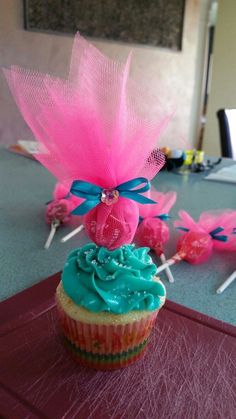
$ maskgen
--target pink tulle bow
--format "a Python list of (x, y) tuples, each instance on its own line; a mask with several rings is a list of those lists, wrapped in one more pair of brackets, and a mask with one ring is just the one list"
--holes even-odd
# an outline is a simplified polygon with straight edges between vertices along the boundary
[[(91, 44), (77, 34), (74, 41), (69, 76), (67, 80), (61, 79), (16, 67), (4, 72), (18, 107), (39, 143), (39, 153), (34, 156), (60, 181), (71, 183), (75, 180), (83, 180), (105, 188), (113, 188), (122, 183), (138, 177), (152, 179), (164, 164), (164, 157), (156, 148), (157, 141), (163, 129), (170, 119), (170, 115), (156, 98), (143, 89), (129, 77), (131, 55), (125, 63), (116, 62), (104, 56)], [(112, 234), (120, 239), (111, 241), (114, 248), (131, 241), (137, 225), (137, 204), (133, 205), (129, 199), (120, 200), (119, 210), (115, 204), (107, 211), (104, 205), (99, 205), (85, 218), (89, 220), (85, 224), (88, 233), (96, 243), (109, 247), (109, 243), (105, 238), (106, 225), (116, 226), (116, 233)], [(90, 228), (93, 220), (93, 230), (99, 229), (94, 234)], [(130, 210), (131, 206), (134, 210), (132, 215)], [(109, 212), (109, 220), (105, 217)], [(102, 230), (104, 235), (100, 241)], [(129, 229), (126, 222), (130, 223)]]
[(236, 211), (230, 210), (223, 210), (219, 211), (208, 211), (201, 214), (197, 222), (185, 211), (179, 211), (180, 220), (174, 222), (175, 227), (185, 232), (179, 240), (177, 244), (177, 250), (186, 253), (184, 259), (191, 263), (196, 264), (205, 262), (210, 256), (213, 249), (225, 250), (232, 251), (236, 250), (236, 236), (233, 232), (236, 225)]
[(143, 218), (159, 216), (164, 215), (168, 215), (170, 210), (174, 205), (176, 201), (177, 196), (177, 192), (171, 191), (164, 193), (158, 191), (152, 186), (151, 188), (145, 195), (157, 202), (156, 204), (139, 205), (139, 212), (141, 217)]

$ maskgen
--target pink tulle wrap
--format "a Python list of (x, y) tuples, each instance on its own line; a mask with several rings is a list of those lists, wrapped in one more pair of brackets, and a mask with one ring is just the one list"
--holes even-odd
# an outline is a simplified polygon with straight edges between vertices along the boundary
[[(171, 117), (157, 99), (140, 88), (129, 76), (130, 54), (125, 64), (114, 61), (104, 56), (77, 33), (75, 37), (69, 74), (69, 78), (65, 80), (16, 67), (4, 71), (16, 102), (39, 144), (39, 154), (34, 155), (59, 181), (71, 183), (75, 180), (87, 181), (104, 188), (113, 188), (122, 183), (140, 177), (151, 180), (164, 164), (164, 156), (157, 150), (151, 154), (152, 150), (156, 148), (158, 138)], [(132, 241), (138, 222), (138, 204), (130, 199), (121, 199), (109, 209), (102, 203), (84, 217), (85, 227), (89, 236), (98, 244), (113, 248)]]
[(140, 246), (147, 246), (154, 250), (159, 256), (163, 251), (163, 246), (169, 239), (169, 228), (165, 221), (159, 218), (153, 218), (159, 216), (167, 216), (170, 210), (174, 204), (176, 200), (176, 192), (171, 192), (163, 193), (159, 192), (152, 188), (149, 195), (153, 200), (157, 201), (157, 204), (140, 205), (140, 215), (143, 219), (139, 225), (137, 229), (135, 237)]
[(153, 187), (152, 186), (149, 192), (144, 195), (146, 195), (158, 203), (154, 204), (139, 205), (139, 208), (140, 216), (144, 218), (158, 216), (165, 214), (169, 214), (169, 212), (174, 205), (176, 201), (177, 196), (176, 192), (172, 191), (164, 193), (158, 191)]
[(53, 193), (53, 198), (54, 200), (65, 199), (65, 198), (68, 194), (70, 190), (70, 186), (68, 183), (67, 185), (60, 182), (57, 182), (54, 188)]
[[(178, 242), (177, 246), (177, 250), (186, 254), (184, 259), (193, 264), (204, 263), (210, 256), (213, 249), (225, 250), (232, 251), (236, 250), (236, 236), (233, 232), (236, 225), (236, 211), (228, 210), (223, 210), (219, 211), (208, 211), (201, 214), (197, 222), (185, 211), (180, 211), (179, 214), (180, 219), (174, 222), (174, 227), (188, 230), (188, 232), (184, 233)], [(225, 240), (220, 240), (221, 238), (225, 238)], [(222, 231), (216, 231), (220, 229)]]

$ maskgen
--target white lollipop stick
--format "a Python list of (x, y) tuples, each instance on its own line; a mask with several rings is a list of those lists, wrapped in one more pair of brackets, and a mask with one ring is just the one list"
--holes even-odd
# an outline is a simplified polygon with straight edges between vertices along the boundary
[(165, 262), (165, 263), (158, 267), (158, 270), (157, 268), (156, 274), (160, 273), (161, 272), (170, 266), (176, 263), (177, 262), (172, 259), (170, 259)]
[(51, 225), (51, 229), (48, 237), (46, 242), (44, 246), (45, 249), (48, 249), (49, 248), (51, 244), (53, 239), (56, 232), (56, 230), (59, 226), (60, 225), (60, 221), (56, 219), (52, 221)]
[[(168, 265), (165, 270), (166, 274), (167, 277), (170, 283), (174, 283), (174, 278), (172, 273)], [(166, 258), (163, 252), (160, 256), (161, 262), (164, 264), (166, 262)]]
[(217, 294), (221, 294), (236, 278), (236, 271), (234, 271), (221, 285), (216, 291)]
[(172, 258), (168, 259), (165, 263), (158, 267), (156, 274), (160, 273), (161, 272), (167, 268), (178, 262), (182, 261), (184, 254), (176, 253)]
[(61, 241), (63, 243), (67, 241), (82, 230), (84, 227), (85, 226), (81, 225), (75, 229), (71, 232), (62, 238)]

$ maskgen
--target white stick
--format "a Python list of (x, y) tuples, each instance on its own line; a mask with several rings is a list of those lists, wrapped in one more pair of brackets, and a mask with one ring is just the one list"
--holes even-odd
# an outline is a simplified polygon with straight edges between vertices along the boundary
[[(172, 273), (168, 265), (165, 270), (166, 274), (167, 277), (170, 283), (174, 283), (174, 278)], [(161, 262), (164, 264), (166, 262), (166, 258), (163, 252), (160, 256)]]
[(165, 263), (158, 267), (157, 272), (156, 270), (156, 274), (160, 273), (161, 272), (170, 266), (176, 263), (176, 261), (172, 259), (170, 259), (165, 262)]
[(236, 278), (236, 271), (234, 271), (221, 285), (216, 291), (217, 295), (218, 294), (224, 293), (223, 292)]
[(51, 244), (53, 239), (56, 232), (56, 229), (59, 227), (60, 223), (58, 220), (54, 220), (51, 224), (51, 229), (48, 237), (44, 246), (45, 249), (48, 249), (49, 248)]
[(84, 227), (85, 226), (81, 225), (75, 229), (71, 232), (62, 238), (61, 241), (63, 243), (67, 241), (82, 230)]
[(168, 259), (165, 263), (158, 267), (156, 274), (157, 274), (176, 263), (177, 263), (183, 260), (184, 254), (179, 252), (180, 253), (176, 253), (172, 258)]

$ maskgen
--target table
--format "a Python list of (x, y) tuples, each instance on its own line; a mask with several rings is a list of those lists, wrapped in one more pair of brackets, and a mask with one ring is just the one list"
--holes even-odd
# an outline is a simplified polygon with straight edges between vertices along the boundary
[(62, 343), (55, 305), (55, 289), (60, 280), (60, 274), (51, 277), (5, 301), (1, 304), (0, 322), (0, 416), (6, 419), (78, 419), (177, 419), (235, 419), (236, 403), (236, 328), (169, 301), (165, 305), (158, 315), (146, 353), (141, 359), (130, 366), (123, 369), (110, 372), (96, 371), (79, 366), (68, 356)]
[[(64, 227), (59, 229), (51, 247), (48, 251), (44, 250), (43, 246), (49, 231), (44, 219), (45, 205), (51, 198), (55, 179), (37, 162), (15, 155), (4, 149), (0, 149), (0, 194), (1, 198), (0, 207), (0, 261), (1, 265), (0, 296), (3, 300), (33, 285), (56, 272), (61, 270), (67, 255), (70, 250), (87, 242), (87, 238), (84, 232), (62, 245), (59, 239), (69, 231), (72, 227)], [(192, 266), (184, 262), (171, 268), (176, 279), (175, 284), (169, 284), (163, 272), (161, 276), (166, 286), (168, 299), (228, 323), (236, 325), (236, 283), (232, 284), (222, 295), (215, 294), (215, 290), (228, 275), (236, 269), (235, 255), (231, 253), (223, 253), (215, 252), (207, 264)], [(171, 212), (172, 220), (176, 219), (179, 209), (185, 209), (194, 217), (198, 217), (203, 210), (226, 208), (236, 208), (236, 201), (235, 186), (231, 184), (204, 181), (204, 174), (193, 174), (182, 176), (169, 172), (160, 172), (153, 182), (157, 189), (161, 191), (176, 190), (178, 195), (176, 204)], [(171, 227), (171, 240), (166, 247), (166, 256), (171, 256), (175, 251), (175, 244), (179, 233)], [(225, 159), (217, 169), (223, 166), (233, 164), (231, 160)]]
[[(70, 228), (61, 228), (50, 249), (46, 251), (43, 247), (48, 230), (44, 220), (45, 203), (50, 199), (55, 180), (38, 163), (0, 149), (0, 191), (2, 199), (0, 206), (0, 231), (1, 237), (0, 258), (2, 271), (1, 280), (1, 298), (6, 300), (1, 303), (0, 320), (0, 416), (9, 419), (37, 418), (73, 419), (145, 419), (184, 418), (188, 419), (235, 418), (236, 404), (236, 349), (235, 300), (236, 287), (234, 283), (222, 296), (215, 295), (215, 289), (226, 275), (235, 269), (235, 257), (231, 254), (215, 254), (207, 264), (193, 267), (184, 262), (172, 268), (177, 281), (173, 284), (168, 284), (163, 273), (162, 277), (167, 287), (168, 301), (158, 315), (146, 355), (131, 367), (111, 372), (96, 372), (75, 364), (67, 355), (61, 341), (54, 298), (55, 289), (60, 280), (60, 272), (42, 281), (47, 276), (63, 267), (64, 261), (69, 250), (88, 241), (84, 233), (63, 245), (58, 241)], [(153, 181), (160, 191), (174, 190), (178, 191), (178, 201), (172, 212), (173, 219), (177, 217), (178, 210), (184, 208), (197, 217), (203, 209), (227, 207), (235, 207), (233, 185), (205, 182), (202, 175), (181, 176), (163, 172)], [(174, 253), (177, 233), (171, 228), (173, 240), (166, 247), (166, 255)], [(233, 164), (225, 160), (223, 164)]]

